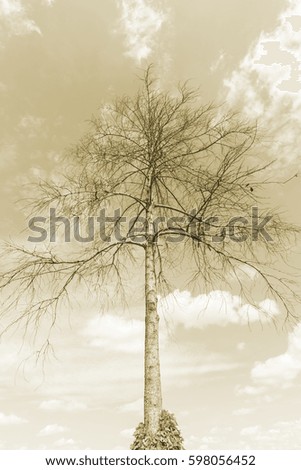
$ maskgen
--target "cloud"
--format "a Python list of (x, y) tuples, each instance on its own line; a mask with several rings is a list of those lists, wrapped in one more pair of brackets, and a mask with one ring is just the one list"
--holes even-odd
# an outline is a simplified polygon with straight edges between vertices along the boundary
[(108, 351), (127, 353), (137, 353), (143, 351), (144, 329), (144, 323), (139, 320), (131, 320), (117, 315), (103, 314), (92, 318), (84, 329), (82, 334), (88, 339), (90, 346), (104, 349)]
[(210, 69), (210, 70), (212, 73), (217, 71), (220, 67), (221, 68), (225, 61), (225, 52), (222, 50), (221, 50), (217, 59), (211, 64)]
[(301, 324), (300, 322), (288, 336), (288, 343), (287, 350), (282, 354), (269, 358), (264, 361), (257, 361), (251, 369), (251, 376), (252, 384), (245, 386), (237, 385), (235, 389), (236, 395), (248, 397), (253, 399), (257, 398), (261, 402), (271, 403), (276, 397), (276, 393), (291, 387), (299, 376), (301, 372)]
[(247, 395), (250, 396), (254, 396), (261, 395), (266, 392), (266, 388), (262, 386), (263, 387), (255, 386), (247, 386), (241, 387), (243, 386), (238, 385), (235, 390), (237, 396)]
[(290, 386), (299, 375), (301, 371), (301, 324), (298, 324), (288, 336), (288, 346), (286, 352), (280, 355), (270, 358), (263, 362), (257, 362), (254, 366), (251, 372), (251, 377), (256, 383), (285, 388)]
[(122, 412), (140, 412), (143, 408), (143, 402), (142, 398), (141, 398), (129, 403), (126, 403), (120, 406), (119, 409)]
[(60, 433), (66, 432), (69, 429), (62, 426), (56, 424), (52, 424), (46, 426), (39, 431), (38, 435), (42, 437), (45, 437), (53, 435)]
[(301, 21), (301, 7), (300, 2), (290, 0), (279, 17), (277, 25), (274, 31), (268, 33), (263, 31), (241, 61), (237, 69), (233, 71), (229, 77), (224, 80), (224, 91), (226, 96), (225, 100), (232, 106), (239, 107), (249, 117), (258, 119), (260, 124), (268, 130), (270, 143), (268, 149), (272, 156), (278, 158), (279, 163), (296, 162), (300, 157), (301, 136), (300, 132), (301, 116), (301, 29), (298, 25)]
[(159, 312), (169, 323), (182, 324), (186, 328), (202, 328), (213, 325), (224, 326), (231, 324), (237, 324), (244, 325), (259, 321), (266, 322), (280, 313), (275, 302), (270, 299), (266, 299), (261, 302), (255, 307), (251, 305), (243, 303), (241, 298), (226, 291), (212, 291), (208, 294), (202, 294), (195, 297), (188, 291), (176, 291), (159, 300)]
[(155, 47), (157, 36), (163, 25), (166, 20), (166, 13), (163, 9), (162, 3), (148, 0), (118, 0), (118, 4), (121, 11), (121, 19), (122, 29), (126, 38), (127, 55), (132, 58), (138, 63), (145, 59), (148, 59)]
[[(182, 291), (176, 290), (163, 298), (159, 298), (158, 309), (160, 316), (167, 321), (162, 322), (160, 336), (161, 346), (164, 346), (171, 328), (182, 324), (186, 329), (195, 328), (203, 329), (208, 326), (225, 326), (229, 324), (237, 324), (244, 325), (259, 321), (266, 322), (280, 313), (274, 300), (266, 299), (258, 303), (256, 307), (242, 302), (240, 297), (225, 291), (213, 291), (209, 293), (193, 297), (189, 291)], [(137, 319), (131, 319), (109, 313), (102, 315), (97, 315), (90, 319), (82, 332), (91, 347), (96, 347), (107, 351), (127, 353), (139, 353), (143, 352), (144, 328), (144, 322)]]
[(130, 429), (125, 429), (120, 432), (120, 434), (124, 437), (129, 438), (133, 438), (133, 435), (135, 431), (135, 428), (128, 428)]
[(176, 335), (173, 336), (174, 341), (171, 341), (168, 346), (161, 355), (161, 365), (162, 375), (165, 379), (166, 383), (172, 390), (175, 385), (179, 387), (189, 383), (195, 383), (196, 377), (207, 376), (212, 377), (225, 376), (233, 371), (243, 367), (239, 361), (234, 362), (229, 356), (223, 354), (204, 352), (200, 353), (200, 346), (199, 341), (193, 344), (193, 340), (179, 347)]
[(185, 440), (185, 447), (193, 449), (229, 449), (233, 448), (246, 449), (271, 449), (280, 450), (278, 449), (296, 450), (300, 449), (301, 443), (301, 419), (287, 421), (279, 421), (266, 426), (259, 424), (253, 424), (244, 427), (239, 431), (230, 426), (226, 427), (221, 426), (212, 428), (204, 437), (200, 438), (192, 435)]
[(2, 343), (0, 346), (0, 382), (1, 384), (6, 382), (6, 377), (9, 373), (12, 368), (12, 367), (16, 362), (17, 356), (16, 352), (17, 346), (16, 344), (12, 342), (11, 344), (6, 345), (5, 349)]
[(13, 414), (9, 415), (5, 415), (4, 413), (0, 413), (0, 425), (13, 425), (25, 423), (28, 421), (26, 420)]
[(42, 0), (42, 4), (45, 4), (47, 6), (52, 6), (54, 4), (56, 0)]
[(7, 143), (3, 144), (0, 148), (0, 169), (3, 168), (14, 166), (16, 164), (17, 156), (17, 149), (15, 144)]
[(301, 419), (295, 419), (288, 421), (281, 421), (277, 422), (264, 433), (264, 437), (263, 435), (257, 437), (263, 437), (262, 441), (270, 441), (269, 447), (272, 447), (280, 449), (300, 449), (301, 443)]
[(61, 438), (54, 443), (55, 447), (57, 446), (60, 447), (70, 447), (74, 449), (76, 445), (76, 443), (73, 439), (69, 438)]
[(256, 425), (257, 426), (252, 426), (243, 428), (240, 433), (243, 436), (252, 436), (257, 435), (260, 429), (260, 426)]
[(21, 1), (22, 0), (0, 0), (0, 24), (5, 32), (6, 36), (10, 36), (15, 35), (19, 36), (29, 34), (34, 32), (40, 34), (41, 34), (41, 31), (34, 21), (28, 18), (26, 9)]
[(70, 401), (66, 400), (60, 400), (52, 399), (54, 400), (49, 400), (41, 402), (39, 408), (46, 411), (55, 411), (53, 412), (60, 411), (72, 412), (77, 411), (82, 411), (87, 409), (87, 405), (83, 403), (71, 400)]
[(248, 448), (259, 449), (282, 449), (295, 450), (300, 449), (301, 441), (301, 420), (299, 419), (288, 421), (280, 421), (273, 423), (268, 427), (264, 427), (259, 425), (251, 426), (243, 428), (240, 433), (240, 435), (248, 440), (240, 443), (240, 448), (244, 448), (247, 444)]
[(234, 416), (244, 416), (252, 414), (254, 411), (254, 409), (252, 408), (239, 408), (241, 409), (234, 410), (233, 413)]
[[(245, 398), (249, 403), (251, 402), (255, 405), (261, 406), (263, 403), (267, 404), (271, 403), (277, 399), (277, 392), (271, 393), (273, 392), (269, 393), (268, 387), (258, 384), (256, 385), (249, 385), (245, 386), (237, 385), (235, 388), (235, 392), (236, 396)], [(232, 413), (235, 414), (237, 413)]]
[(228, 445), (227, 440), (231, 434), (233, 430), (232, 426), (220, 427), (213, 427), (205, 436), (201, 438), (197, 445), (197, 440), (194, 436), (190, 436), (189, 443), (193, 444), (194, 442), (195, 446), (191, 448), (207, 449), (214, 448), (212, 449), (223, 448), (229, 448)]
[(251, 266), (245, 265), (240, 265), (234, 268), (235, 273), (233, 273), (233, 278), (237, 278), (237, 276), (246, 278), (252, 280), (259, 276), (258, 272), (253, 268)]
[[(183, 365), (179, 364), (176, 368), (172, 369), (170, 366), (165, 368), (165, 370), (162, 366), (162, 370), (164, 370), (164, 377), (168, 378), (169, 377), (175, 379), (181, 377), (186, 377), (190, 378), (194, 376), (199, 376), (208, 374), (225, 372), (229, 371), (234, 370), (240, 367), (240, 364), (236, 363), (216, 362), (212, 362), (207, 364), (202, 365), (184, 364)], [(178, 363), (180, 363), (180, 358), (178, 358)]]
[(43, 125), (45, 121), (46, 120), (40, 117), (28, 114), (21, 117), (19, 124), (19, 129), (25, 131), (27, 137), (32, 138), (36, 137), (41, 134), (41, 130)]

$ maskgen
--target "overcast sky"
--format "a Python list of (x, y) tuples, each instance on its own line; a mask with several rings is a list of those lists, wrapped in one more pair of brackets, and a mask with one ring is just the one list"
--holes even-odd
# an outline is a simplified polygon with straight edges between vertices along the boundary
[[(297, 0), (104, 0), (0, 0), (0, 197), (0, 238), (18, 237), (24, 226), (24, 214), (18, 201), (22, 196), (21, 185), (37, 177), (46, 177), (55, 168), (60, 155), (87, 130), (87, 119), (117, 94), (132, 93), (137, 87), (137, 74), (152, 61), (165, 89), (189, 78), (199, 88), (204, 101), (217, 100), (242, 111), (251, 119), (257, 119), (269, 132), (269, 144), (265, 150), (267, 157), (277, 160), (273, 176), (286, 180), (299, 171), (301, 140), (301, 3)], [(185, 439), (185, 447), (192, 449), (230, 448), (301, 449), (301, 325), (278, 327), (258, 313), (267, 308), (273, 318), (279, 317), (279, 306), (263, 298), (253, 310), (231, 291), (192, 292), (179, 281), (175, 291), (159, 301), (163, 320), (161, 324), (161, 352), (164, 407), (175, 414)], [(55, 354), (44, 365), (44, 369), (31, 358), (34, 346), (28, 339), (22, 340), (22, 332), (4, 336), (0, 344), (0, 449), (128, 449), (134, 429), (143, 416), (143, 297), (131, 297), (127, 310), (118, 304), (100, 314), (99, 305), (83, 294), (81, 303), (70, 312), (63, 308), (53, 339)], [(300, 178), (295, 178), (268, 195), (295, 222), (300, 223)], [(250, 282), (255, 274), (246, 270), (242, 275), (244, 283)], [(132, 284), (139, 284), (140, 277), (133, 274)]]

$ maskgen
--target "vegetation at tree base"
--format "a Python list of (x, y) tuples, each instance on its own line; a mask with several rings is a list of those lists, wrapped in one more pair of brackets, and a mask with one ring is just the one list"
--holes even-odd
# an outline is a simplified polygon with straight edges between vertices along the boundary
[(162, 410), (159, 421), (159, 427), (157, 431), (153, 436), (149, 434), (144, 424), (140, 423), (137, 427), (134, 433), (135, 439), (131, 446), (131, 450), (184, 450), (183, 444), (183, 440), (174, 415), (165, 410)]

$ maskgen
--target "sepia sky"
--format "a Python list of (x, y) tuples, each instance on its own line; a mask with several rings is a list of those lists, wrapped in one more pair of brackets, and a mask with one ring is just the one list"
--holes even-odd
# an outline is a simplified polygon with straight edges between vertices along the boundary
[[(265, 158), (275, 160), (272, 176), (278, 181), (291, 180), (268, 191), (270, 201), (279, 206), (289, 220), (300, 224), (300, 178), (289, 179), (301, 170), (301, 3), (296, 0), (97, 0), (0, 0), (0, 238), (26, 239), (25, 218), (21, 200), (24, 196), (23, 185), (38, 177), (46, 178), (55, 169), (61, 154), (87, 130), (89, 117), (116, 95), (135, 92), (142, 68), (153, 62), (163, 88), (171, 88), (181, 81), (189, 79), (198, 88), (205, 102), (216, 100), (241, 111), (266, 129), (269, 144), (265, 144)], [(160, 300), (162, 377), (164, 407), (176, 415), (188, 449), (301, 449), (301, 325), (282, 324), (278, 305), (265, 297), (253, 311), (232, 291), (193, 292), (175, 272), (175, 291)], [(99, 305), (84, 291), (76, 294), (83, 299), (70, 311), (67, 306), (62, 309), (53, 337), (54, 354), (42, 365), (31, 356), (37, 346), (20, 331), (5, 334), (0, 343), (0, 449), (128, 449), (134, 429), (143, 417), (143, 298), (141, 294), (141, 274), (134, 273), (127, 281), (131, 294), (126, 309), (117, 301), (100, 315)], [(252, 282), (255, 273), (247, 270), (241, 274), (244, 285)], [(298, 261), (300, 249), (287, 246), (292, 261)], [(277, 327), (260, 314), (260, 309), (268, 309)]]

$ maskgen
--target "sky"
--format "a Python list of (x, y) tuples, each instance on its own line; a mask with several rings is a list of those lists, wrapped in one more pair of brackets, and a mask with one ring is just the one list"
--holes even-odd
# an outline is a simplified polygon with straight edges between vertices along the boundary
[[(0, 218), (0, 237), (5, 240), (14, 237), (21, 241), (26, 225), (22, 202), (24, 186), (35, 178), (46, 178), (55, 169), (61, 155), (87, 131), (89, 118), (117, 95), (135, 92), (137, 78), (146, 64), (153, 63), (163, 88), (171, 88), (181, 81), (189, 79), (199, 89), (204, 102), (216, 100), (258, 122), (266, 131), (265, 155), (275, 161), (272, 177), (279, 181), (291, 180), (269, 192), (269, 197), (294, 223), (299, 223), (300, 178), (294, 176), (300, 172), (301, 114), (301, 8), (299, 0), (188, 0), (85, 0), (0, 0)], [(175, 414), (188, 449), (301, 449), (301, 323), (276, 325), (260, 313), (268, 309), (273, 320), (279, 317), (279, 306), (266, 297), (252, 309), (232, 291), (193, 292), (180, 280), (174, 291), (159, 300), (161, 319), (161, 360), (164, 408)], [(6, 333), (0, 341), (0, 449), (128, 449), (136, 426), (143, 418), (143, 300), (140, 275), (134, 274), (127, 282), (138, 287), (125, 308), (118, 303), (101, 311), (94, 297), (78, 292), (79, 303), (72, 310), (62, 309), (53, 337), (54, 353), (43, 363), (35, 361), (36, 345), (20, 331)], [(247, 270), (242, 274), (243, 282), (250, 282), (254, 274)], [(294, 260), (299, 259), (291, 247), (286, 247)]]

